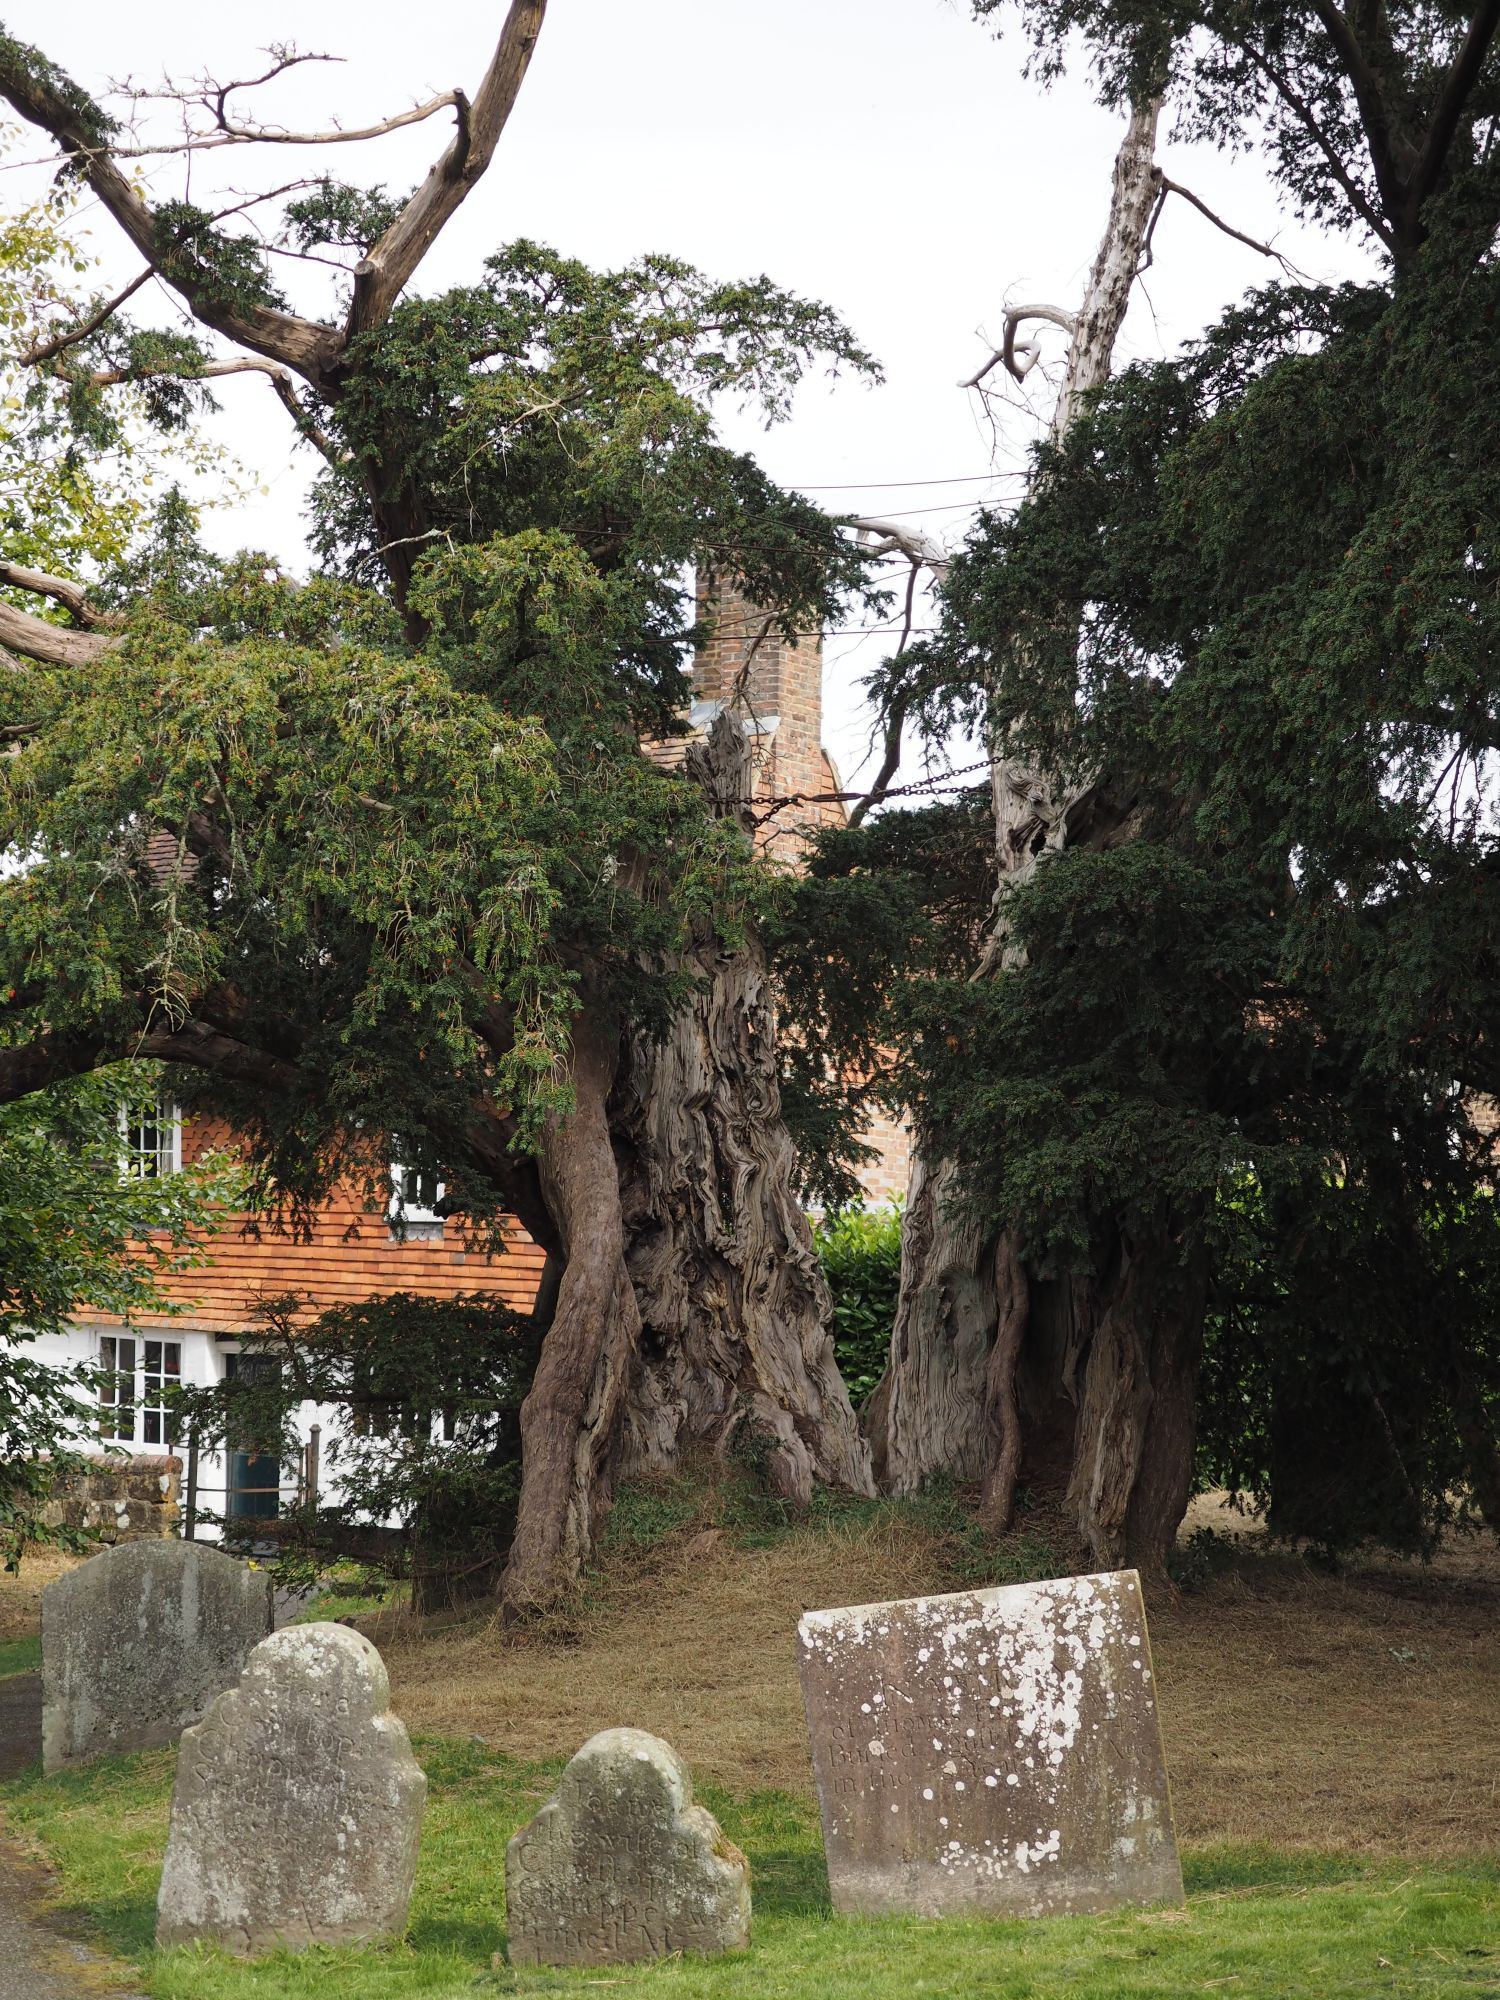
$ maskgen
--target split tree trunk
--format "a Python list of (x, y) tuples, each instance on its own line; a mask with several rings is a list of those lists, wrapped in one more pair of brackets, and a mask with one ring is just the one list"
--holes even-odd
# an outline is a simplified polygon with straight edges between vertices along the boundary
[[(763, 1459), (774, 1489), (801, 1505), (817, 1485), (872, 1493), (869, 1455), (834, 1358), (830, 1299), (795, 1185), (793, 1147), (780, 1115), (775, 998), (762, 951), (754, 938), (733, 954), (705, 944), (690, 961), (701, 982), (661, 1043), (636, 1038), (613, 1107), (617, 1141), (622, 1142), (626, 1257), (642, 1328), (624, 1412), (623, 1464), (669, 1470), (697, 1451), (721, 1456), (738, 1445)], [(739, 815), (750, 788), (749, 754), (741, 729), (721, 715), (706, 741), (691, 746), (685, 764), (721, 813)]]
[[(1192, 1475), (1195, 1397), (1205, 1290), (1170, 1243), (1118, 1245), (1111, 1267), (1092, 1279), (1039, 1279), (1027, 1270), (1015, 1232), (977, 1223), (954, 1198), (957, 1169), (934, 1135), (919, 1135), (903, 1235), (901, 1284), (889, 1368), (868, 1416), (881, 1482), (897, 1493), (913, 1493), (938, 1473), (982, 1482), (982, 1514), (996, 1528), (1009, 1522), (1018, 1482), (1065, 1506), (1097, 1563), (1161, 1570), (1186, 1506)], [(1129, 815), (1092, 780), (1068, 789), (1024, 758), (1006, 735), (991, 752), (997, 879), (995, 928), (978, 976), (1000, 975), (1018, 963), (1007, 916), (1011, 892), (1053, 853), (1082, 842), (1108, 846), (1129, 835)], [(1107, 379), (1160, 181), (1153, 157), (1159, 102), (1136, 107), (1116, 161), (1109, 222), (1074, 326), (1053, 424), (1054, 439), (1064, 436), (1081, 396)]]

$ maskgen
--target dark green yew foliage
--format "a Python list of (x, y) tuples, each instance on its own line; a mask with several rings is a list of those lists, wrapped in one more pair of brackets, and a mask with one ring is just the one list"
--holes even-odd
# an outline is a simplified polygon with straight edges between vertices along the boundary
[[(184, 1103), (210, 1102), (250, 1139), (257, 1198), (304, 1210), (340, 1172), (361, 1174), (379, 1206), (389, 1134), (407, 1164), (442, 1173), (455, 1209), (484, 1221), (504, 1192), (453, 1143), (480, 1099), (499, 1104), (520, 1147), (568, 1100), (565, 1056), (581, 997), (652, 1028), (665, 1022), (685, 977), (663, 969), (694, 935), (734, 941), (770, 891), (740, 832), (640, 754), (639, 737), (678, 729), (695, 626), (686, 573), (694, 562), (735, 571), (796, 625), (861, 590), (862, 563), (828, 518), (717, 441), (708, 403), (727, 394), (777, 417), (810, 366), (871, 367), (829, 312), (760, 283), (720, 286), (668, 258), (603, 275), (524, 243), (492, 259), (480, 286), (401, 303), (389, 324), (357, 344), (336, 403), (319, 413), (335, 463), (318, 491), (315, 537), (326, 567), (300, 584), (266, 558), (207, 559), (175, 494), (143, 547), (101, 593), (129, 611), (125, 639), (88, 674), (36, 666), (0, 687), (4, 718), (36, 726), (0, 773), (0, 839), (46, 863), (0, 885), (0, 972), (17, 990), (4, 1032), (17, 1043), (47, 1027), (117, 1039), (123, 1053), (145, 1017), (168, 1025), (222, 994), (242, 1043), (300, 1066), (295, 1093), (244, 1067), (177, 1080)], [(394, 495), (412, 526), (410, 576), (399, 611), (371, 521), (372, 494)], [(177, 869), (146, 866), (152, 829), (178, 837)], [(354, 210), (325, 190), (323, 221)]]
[[(997, 977), (972, 980), (988, 898), (976, 888), (944, 905), (956, 878), (931, 852), (929, 818), (903, 814), (843, 840), (836, 878), (809, 884), (807, 907), (837, 899), (853, 917), (836, 935), (853, 962), (788, 981), (813, 1040), (862, 1062), (883, 1038), (894, 1083), (960, 1159), (969, 1201), (1019, 1233), (1034, 1272), (1101, 1271), (1133, 1239), (1208, 1258), (1213, 1285), (1200, 1412), (1204, 1470), (1267, 1505), (1274, 1525), (1337, 1547), (1368, 1533), (1424, 1548), (1455, 1506), (1500, 1521), (1500, 1359), (1493, 1149), (1476, 1111), (1500, 1090), (1495, 1028), (1500, 997), (1500, 265), (1495, 257), (1497, 60), (1491, 49), (1474, 77), (1441, 172), (1393, 240), (1393, 276), (1360, 286), (1279, 285), (1249, 296), (1182, 356), (1127, 369), (1084, 406), (1023, 510), (983, 517), (947, 577), (937, 637), (885, 670), (878, 690), (936, 732), (956, 721), (996, 730), (1050, 773), (1100, 784), (1123, 838), (1049, 855), (1006, 903), (1020, 962)], [(1308, 213), (1387, 224), (1401, 204), (1375, 182), (1364, 109), (1322, 39), (1331, 9), (1070, 4), (1022, 8), (1048, 73), (1081, 28), (1111, 103), (1171, 60), (1171, 92), (1190, 134), (1236, 145), (1263, 107), (1282, 184)], [(1390, 36), (1378, 97), (1421, 144), (1472, 9), (1348, 9)], [(1272, 88), (1267, 63), (1309, 96), (1333, 157)], [(859, 921), (881, 899), (911, 915), (908, 949), (895, 932)], [(931, 921), (957, 945), (945, 967)]]
[(826, 828), (818, 837), (801, 880), (784, 882), (765, 926), (786, 1017), (796, 1025), (780, 1049), (782, 1111), (797, 1143), (799, 1168), (806, 1196), (836, 1210), (862, 1201), (858, 1171), (874, 1154), (857, 1136), (871, 1112), (900, 1110), (920, 1095), (921, 1081), (901, 1029), (908, 1001), (926, 982), (963, 980), (978, 955), (991, 894), (993, 826), (986, 794), (975, 791), (956, 801), (914, 812), (888, 812), (858, 829)]

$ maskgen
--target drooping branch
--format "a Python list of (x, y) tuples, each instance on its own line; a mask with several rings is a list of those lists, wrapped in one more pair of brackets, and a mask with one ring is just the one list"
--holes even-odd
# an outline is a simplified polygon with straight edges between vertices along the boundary
[[(887, 704), (885, 715), (885, 744), (882, 762), (866, 795), (855, 804), (848, 816), (848, 824), (851, 829), (859, 826), (874, 806), (882, 802), (900, 765), (905, 717), (910, 701), (910, 694), (899, 690)], [(904, 653), (912, 635), (915, 613), (915, 596), (921, 565), (913, 560), (909, 571), (904, 606), (903, 627), (893, 657), (898, 658)]]
[(290, 372), (276, 363), (256, 357), (243, 356), (186, 367), (164, 365), (96, 370), (89, 379), (97, 387), (115, 386), (164, 376), (187, 382), (221, 379), (243, 374), (258, 374), (265, 378), (292, 419), (300, 434), (316, 447), (331, 464), (339, 463), (340, 455), (326, 432), (315, 423), (299, 400)]
[(545, 14), (546, 0), (512, 0), (493, 60), (471, 104), (458, 92), (453, 93), (460, 127), (449, 147), (376, 245), (357, 267), (346, 337), (351, 338), (382, 323), (441, 229), (485, 172), (519, 93)]
[(143, 1035), (129, 1052), (137, 1058), (178, 1063), (205, 1070), (238, 1081), (284, 1093), (307, 1083), (296, 1063), (239, 1041), (214, 1024), (191, 1018), (175, 1027), (154, 1029)]
[(86, 1030), (63, 1031), (43, 1031), (25, 1044), (0, 1048), (0, 1104), (8, 1104), (58, 1082), (88, 1073), (114, 1058), (121, 1052), (102, 1031)]
[[(1158, 171), (1159, 194), (1157, 215), (1169, 194), (1176, 194), (1205, 217), (1213, 226), (1232, 239), (1273, 260), (1290, 276), (1305, 276), (1294, 263), (1270, 243), (1258, 240), (1228, 223), (1191, 190)], [(1149, 260), (1149, 252), (1156, 221), (1153, 215), (1145, 241), (1147, 256), (1143, 258), (1142, 269)]]

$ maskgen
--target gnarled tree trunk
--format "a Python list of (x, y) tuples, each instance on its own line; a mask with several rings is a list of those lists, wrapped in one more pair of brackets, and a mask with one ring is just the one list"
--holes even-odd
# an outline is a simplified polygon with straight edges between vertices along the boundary
[(582, 1011), (575, 1025), (572, 1077), (576, 1102), (570, 1116), (549, 1122), (539, 1158), (541, 1187), (565, 1260), (535, 1375), (521, 1412), (522, 1484), (516, 1529), (502, 1587), (506, 1602), (519, 1607), (543, 1603), (576, 1574), (605, 1508), (622, 1396), (639, 1335), (639, 1317), (625, 1262), (619, 1180), (606, 1106), (618, 1067), (621, 1037), (618, 1021)]
[[(621, 1151), (627, 1261), (642, 1329), (626, 1401), (621, 1453), (625, 1465), (669, 1469), (694, 1449), (722, 1454), (737, 1437), (764, 1452), (773, 1484), (784, 1496), (805, 1504), (816, 1484), (872, 1493), (869, 1454), (834, 1359), (830, 1300), (796, 1190), (792, 1145), (780, 1115), (775, 999), (762, 952), (754, 938), (733, 954), (705, 944), (691, 959), (701, 982), (663, 1041), (634, 1040), (612, 1110)], [(726, 715), (686, 757), (686, 774), (701, 783), (721, 813), (738, 814), (749, 791), (749, 755), (743, 734)]]
[[(546, 1129), (537, 1177), (547, 1225), (550, 1320), (522, 1415), (522, 1493), (502, 1595), (517, 1609), (544, 1603), (573, 1577), (590, 1550), (617, 1476), (635, 1468), (671, 1469), (696, 1450), (723, 1455), (739, 1437), (764, 1455), (773, 1486), (803, 1505), (817, 1484), (872, 1494), (869, 1454), (834, 1358), (829, 1297), (795, 1187), (792, 1145), (780, 1115), (774, 998), (761, 949), (753, 939), (733, 954), (705, 944), (691, 961), (702, 981), (661, 1042), (623, 1035), (618, 1023), (584, 1009), (575, 1032), (573, 1113)], [(749, 790), (749, 753), (739, 729), (721, 717), (707, 742), (691, 747), (685, 765), (723, 812), (738, 813)]]
[[(1009, 1521), (1018, 1482), (1064, 1504), (1096, 1561), (1161, 1569), (1186, 1504), (1192, 1472), (1195, 1393), (1205, 1290), (1170, 1243), (1120, 1245), (1111, 1267), (1091, 1279), (1041, 1278), (1027, 1271), (1015, 1232), (981, 1224), (955, 1198), (957, 1168), (936, 1134), (919, 1134), (904, 1229), (901, 1284), (889, 1366), (867, 1416), (882, 1483), (897, 1492), (914, 1492), (937, 1473), (982, 1481), (982, 1514), (995, 1527)], [(996, 741), (991, 764), (997, 871), (996, 921), (979, 977), (1003, 974), (1018, 962), (1007, 916), (1010, 893), (1053, 853), (1080, 842), (1107, 846), (1129, 836), (1130, 812), (1093, 779), (1067, 788), (1023, 757), (1008, 733)], [(1153, 158), (1159, 103), (1136, 106), (1116, 162), (1110, 215), (1082, 308), (1071, 320), (1070, 348), (1052, 427), (1055, 439), (1065, 434), (1079, 397), (1106, 379), (1161, 180)]]

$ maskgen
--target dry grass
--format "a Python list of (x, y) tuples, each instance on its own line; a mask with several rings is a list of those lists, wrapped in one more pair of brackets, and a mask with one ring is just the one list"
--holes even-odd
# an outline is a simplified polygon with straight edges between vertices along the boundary
[(583, 1612), (549, 1633), (511, 1632), (491, 1622), (424, 1639), (401, 1618), (360, 1621), (384, 1650), (392, 1673), (395, 1704), (414, 1731), (479, 1735), (508, 1752), (531, 1759), (569, 1754), (595, 1730), (626, 1723), (667, 1737), (697, 1771), (734, 1787), (806, 1790), (812, 1784), (796, 1672), (795, 1629), (803, 1608), (913, 1594), (932, 1584), (932, 1543), (902, 1523), (884, 1520), (787, 1535), (768, 1547), (744, 1548), (722, 1530), (683, 1535), (645, 1561), (622, 1558), (610, 1566)]
[(51, 1550), (27, 1552), (18, 1575), (0, 1570), (0, 1643), (34, 1634), (40, 1630), (40, 1597), (46, 1585), (74, 1565), (77, 1559)]
[[(1221, 1574), (1153, 1612), (1153, 1636), (1179, 1832), (1195, 1844), (1228, 1840), (1434, 1858), (1500, 1847), (1500, 1549), (1465, 1544), (1430, 1569), (1380, 1559), (1332, 1579), (1246, 1535), (1246, 1547)], [(596, 1729), (627, 1722), (668, 1737), (700, 1774), (734, 1787), (771, 1786), (805, 1793), (811, 1781), (792, 1640), (800, 1610), (953, 1587), (946, 1548), (916, 1521), (887, 1516), (787, 1535), (768, 1547), (743, 1548), (731, 1534), (681, 1533), (644, 1558), (617, 1553), (582, 1612), (548, 1632), (512, 1632), (488, 1622), (425, 1635), (399, 1616), (366, 1625), (388, 1656), (398, 1710), (422, 1732), (476, 1735), (525, 1758), (567, 1755)]]
[[(1429, 1567), (1377, 1554), (1352, 1564), (1338, 1577), (1319, 1574), (1293, 1555), (1270, 1551), (1254, 1528), (1228, 1517), (1242, 1551), (1221, 1575), (1153, 1614), (1153, 1635), (1179, 1831), (1190, 1840), (1262, 1840), (1280, 1846), (1341, 1847), (1417, 1858), (1500, 1849), (1500, 1550), (1491, 1538), (1456, 1540)], [(1226, 1523), (1201, 1502), (1187, 1526)]]

